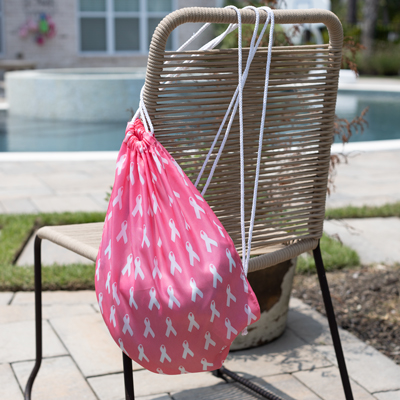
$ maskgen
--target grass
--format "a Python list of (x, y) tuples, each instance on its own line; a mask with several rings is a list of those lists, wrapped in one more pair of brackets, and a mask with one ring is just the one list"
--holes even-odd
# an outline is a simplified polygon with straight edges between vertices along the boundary
[[(100, 212), (90, 213), (79, 212), (81, 213), (57, 213), (13, 215), (0, 215), (0, 291), (34, 290), (34, 276), (32, 267), (20, 267), (13, 265), (20, 252), (35, 229), (45, 225), (56, 225), (86, 223), (104, 221), (105, 214)], [(94, 289), (94, 274), (95, 268), (94, 264), (86, 265), (74, 264), (69, 266), (61, 265), (48, 266), (42, 269), (42, 284), (44, 290), (69, 290)], [(321, 240), (321, 249), (324, 262), (327, 271), (359, 265), (359, 258), (356, 252), (343, 245), (337, 240), (324, 235)], [(326, 210), (326, 219), (359, 218), (400, 216), (400, 202), (376, 207), (367, 206), (361, 207), (346, 207)], [(312, 255), (299, 256), (297, 269), (297, 273), (305, 273), (316, 272)]]
[[(13, 265), (18, 255), (29, 238), (35, 230), (42, 226), (49, 225), (58, 225), (97, 222), (104, 221), (105, 214), (100, 212), (88, 213), (81, 212), (77, 213), (52, 213), (33, 215), (29, 214), (19, 215), (0, 215), (0, 291), (34, 290), (34, 278), (33, 267), (21, 267)], [(65, 266), (56, 264), (42, 269), (42, 285), (44, 290), (67, 290), (90, 289), (94, 289), (94, 282), (93, 278), (95, 269), (94, 265), (88, 265), (76, 264)]]
[[(321, 239), (320, 244), (322, 256), (326, 272), (345, 268), (346, 267), (352, 267), (360, 265), (360, 260), (357, 252), (342, 244), (337, 240), (330, 237), (324, 234)], [(306, 253), (298, 258), (296, 272), (301, 274), (312, 273), (316, 273), (315, 263), (312, 254)]]
[(365, 206), (359, 207), (349, 206), (341, 208), (329, 209), (326, 210), (326, 219), (358, 218), (389, 217), (400, 217), (400, 201), (395, 203), (387, 204), (380, 206)]

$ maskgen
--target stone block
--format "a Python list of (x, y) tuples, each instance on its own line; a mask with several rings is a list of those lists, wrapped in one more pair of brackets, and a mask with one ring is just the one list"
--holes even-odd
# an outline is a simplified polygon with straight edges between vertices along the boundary
[[(85, 377), (101, 375), (112, 373), (121, 372), (123, 368), (121, 351), (110, 335), (100, 314), (50, 319), (52, 325)], [(134, 362), (134, 370), (142, 368)]]
[[(97, 303), (96, 295), (94, 290), (83, 290), (81, 291), (75, 291), (71, 292), (67, 291), (46, 291), (42, 293), (42, 305), (68, 304), (81, 304), (85, 303), (90, 304)], [(12, 302), (12, 305), (23, 304), (34, 304), (34, 292), (17, 292)]]
[[(77, 263), (84, 264), (93, 264), (93, 261), (79, 255), (67, 249), (53, 243), (47, 240), (42, 240), (42, 251), (41, 255), (42, 259), (42, 266), (54, 265), (54, 263), (66, 265), (71, 264)], [(34, 243), (36, 235), (36, 231), (29, 240), (18, 259), (16, 264), (19, 266), (32, 266), (34, 263)]]
[[(400, 366), (395, 364), (394, 362), (373, 348), (360, 341), (357, 343), (342, 343), (348, 371), (351, 377), (371, 393), (383, 391), (391, 391), (400, 390)], [(337, 365), (336, 357), (332, 346), (316, 346), (317, 350), (322, 353), (333, 363)]]
[[(4, 323), (0, 325), (0, 363), (22, 361), (35, 359), (35, 331), (34, 320), (30, 321), (27, 321)], [(66, 354), (66, 350), (50, 326), (47, 321), (43, 321), (43, 353), (44, 357), (51, 357)]]
[(284, 373), (288, 373), (332, 365), (323, 355), (315, 351), (313, 347), (302, 340), (289, 330), (286, 330), (284, 334), (276, 340), (266, 345), (248, 350), (238, 351), (230, 353), (224, 365), (228, 368), (236, 372), (242, 372), (249, 377), (275, 375)]
[[(96, 400), (96, 397), (76, 366), (71, 358), (67, 356), (48, 359), (44, 359), (34, 384), (32, 393), (32, 397), (36, 399), (47, 400), (68, 400), (75, 399)], [(34, 364), (35, 363), (30, 361), (14, 364), (13, 367), (16, 375), (21, 386), (25, 387), (27, 381)]]
[(2, 199), (2, 204), (6, 213), (15, 214), (38, 213), (38, 210), (32, 202), (29, 197), (23, 197), (21, 198)]
[(23, 395), (10, 365), (11, 364), (0, 364), (0, 400), (23, 400)]
[(12, 292), (0, 292), (0, 305), (5, 305), (9, 304), (12, 299), (14, 295), (14, 293)]
[(71, 212), (86, 211), (91, 212), (100, 211), (104, 211), (102, 207), (95, 202), (90, 196), (83, 194), (77, 195), (69, 195), (59, 196), (55, 195), (51, 196), (32, 196), (32, 201), (36, 208), (41, 212), (63, 212), (67, 211)]
[[(44, 305), (42, 308), (42, 318), (44, 319), (55, 318), (61, 316), (70, 316), (92, 314), (96, 313), (95, 309), (90, 304), (72, 304), (70, 305), (57, 304), (53, 305)], [(3, 323), (34, 320), (35, 316), (33, 305), (23, 304), (25, 305), (8, 305), (6, 306), (0, 305), (0, 324)]]
[[(135, 396), (140, 396), (163, 395), (167, 393), (177, 392), (191, 390), (195, 388), (224, 384), (222, 380), (215, 377), (209, 372), (204, 372), (192, 374), (176, 375), (159, 375), (146, 370), (140, 370), (133, 373)], [(100, 399), (120, 399), (121, 389), (123, 394), (123, 373), (89, 378), (88, 381)], [(190, 396), (192, 400), (192, 393)]]
[(280, 375), (277, 375), (261, 378), (254, 379), (251, 381), (283, 398), (285, 400), (319, 400), (321, 399), (306, 386), (299, 381), (290, 374), (284, 374)]
[[(327, 367), (329, 368), (324, 368), (307, 371), (301, 371), (293, 374), (297, 379), (308, 387), (324, 400), (345, 400), (345, 397), (339, 371), (337, 367)], [(351, 385), (354, 398), (358, 400), (374, 400), (374, 397), (364, 388), (351, 379)]]
[(374, 393), (374, 396), (379, 400), (400, 400), (400, 390), (398, 391), (390, 391), (386, 392)]

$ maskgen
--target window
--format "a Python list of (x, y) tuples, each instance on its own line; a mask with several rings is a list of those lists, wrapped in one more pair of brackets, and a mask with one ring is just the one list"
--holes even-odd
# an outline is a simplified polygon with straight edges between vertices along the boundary
[[(109, 54), (133, 52), (142, 53), (147, 53), (152, 35), (159, 22), (170, 12), (174, 9), (174, 4), (175, 0), (79, 0), (79, 47), (81, 52), (86, 53), (107, 53)], [(173, 33), (167, 41), (167, 50), (172, 50), (173, 44)]]
[(0, 54), (4, 53), (3, 52), (3, 13), (2, 4), (2, 0), (0, 0)]

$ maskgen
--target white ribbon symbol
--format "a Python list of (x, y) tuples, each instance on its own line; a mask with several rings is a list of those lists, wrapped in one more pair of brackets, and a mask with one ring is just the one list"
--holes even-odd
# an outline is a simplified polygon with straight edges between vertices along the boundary
[(180, 194), (174, 191), (173, 192), (175, 197), (180, 198)]
[(124, 325), (122, 331), (125, 335), (127, 330), (132, 337), (133, 335), (133, 331), (130, 326), (129, 324), (130, 320), (130, 318), (128, 314), (127, 314), (123, 317)]
[(183, 171), (179, 165), (175, 160), (173, 160), (173, 164), (175, 165), (178, 170), (179, 173), (181, 174), (183, 181), (184, 182), (187, 187), (188, 185), (185, 179), (185, 175)]
[(157, 178), (155, 174), (152, 172), (151, 171), (152, 177), (152, 179), (153, 185), (156, 181), (157, 183)]
[(111, 240), (110, 238), (109, 243), (106, 249), (105, 250), (104, 254), (107, 255), (108, 253), (108, 260), (110, 260), (111, 256)]
[[(167, 361), (171, 362), (171, 358), (168, 355), (166, 351), (166, 349), (165, 345), (161, 345), (160, 348), (161, 354), (160, 358), (160, 362), (163, 363), (166, 358), (167, 360)], [(162, 374), (162, 371), (161, 372)]]
[(232, 258), (230, 250), (227, 248), (226, 250), (226, 254), (229, 260), (229, 268), (231, 274), (232, 271), (232, 266), (236, 268), (236, 264), (233, 258)]
[(151, 327), (149, 318), (146, 317), (144, 321), (146, 327), (144, 332), (144, 336), (146, 339), (149, 333), (154, 339), (155, 335), (154, 332)]
[(138, 348), (139, 352), (139, 356), (138, 357), (141, 362), (143, 358), (148, 362), (149, 362), (149, 360), (145, 354), (144, 351), (143, 345), (141, 344), (139, 344)]
[(147, 230), (146, 225), (143, 225), (143, 238), (141, 247), (143, 248), (143, 247), (146, 242), (147, 247), (150, 247), (150, 243), (149, 239), (148, 239), (146, 234)]
[(118, 243), (120, 239), (123, 238), (125, 244), (126, 244), (128, 240), (126, 232), (128, 224), (126, 220), (122, 222), (121, 226), (121, 230), (117, 236), (116, 239)]
[(123, 342), (121, 338), (118, 339), (118, 340), (120, 348), (125, 354), (127, 354), (125, 349), (124, 348)]
[(99, 281), (99, 273), (100, 263), (100, 259), (99, 257), (97, 264), (96, 273), (97, 281)]
[(210, 306), (212, 313), (210, 320), (211, 323), (212, 321), (213, 323), (214, 319), (215, 314), (218, 318), (220, 317), (220, 313), (219, 312), (215, 307), (215, 301), (213, 301), (215, 300), (211, 301), (211, 305)]
[(184, 349), (182, 357), (184, 359), (186, 359), (187, 355), (188, 354), (193, 357), (194, 355), (194, 354), (189, 347), (189, 344), (187, 340), (185, 340), (182, 344), (182, 345)]
[(187, 374), (188, 373), (183, 366), (179, 366), (178, 368), (181, 372), (181, 374)]
[(151, 152), (151, 154), (157, 166), (157, 168), (160, 174), (161, 174), (162, 170), (161, 168), (161, 164), (158, 158), (156, 153), (154, 152), (155, 151)]
[(112, 209), (109, 214), (107, 216), (107, 220), (110, 220), (112, 216)]
[(215, 266), (212, 264), (210, 264), (209, 267), (210, 272), (213, 274), (213, 287), (216, 288), (217, 288), (217, 281), (221, 282), (221, 284), (223, 280), (222, 278), (218, 273)]
[(169, 287), (168, 285), (167, 291), (169, 296), (169, 300), (168, 307), (171, 309), (173, 309), (173, 304), (175, 303), (180, 309), (180, 303), (176, 297), (174, 295), (174, 291), (171, 285)]
[(111, 278), (111, 271), (109, 271), (107, 276), (107, 280), (105, 286), (108, 291), (109, 295), (111, 292), (110, 282)]
[(236, 329), (232, 327), (230, 320), (227, 317), (225, 320), (225, 325), (227, 328), (227, 339), (230, 339), (232, 333), (236, 335), (238, 333)]
[(251, 324), (251, 320), (254, 319), (256, 322), (257, 318), (254, 314), (253, 314), (249, 305), (247, 304), (245, 304), (244, 309), (248, 317), (248, 320), (247, 325), (249, 325)]
[(206, 371), (208, 367), (212, 367), (213, 365), (213, 363), (208, 363), (206, 359), (204, 358), (202, 358), (201, 362), (203, 366), (203, 371)]
[(174, 243), (175, 241), (176, 234), (179, 238), (181, 237), (180, 234), (175, 225), (175, 223), (173, 219), (170, 219), (169, 222), (169, 226), (171, 229), (171, 239)]
[(162, 246), (162, 242), (160, 236), (157, 244), (159, 248), (160, 247)]
[(125, 275), (126, 272), (128, 272), (128, 276), (130, 276), (131, 272), (131, 266), (133, 258), (132, 254), (129, 254), (127, 258), (127, 262), (122, 271), (122, 275)]
[(234, 300), (232, 301), (236, 302), (236, 298), (231, 292), (230, 286), (228, 283), (226, 291), (227, 295), (227, 307), (230, 307), (230, 300)]
[(248, 293), (248, 284), (245, 276), (242, 271), (240, 277), (242, 279), (244, 287), (244, 292), (247, 293)]
[(141, 183), (143, 186), (145, 182), (142, 175), (141, 176), (140, 167), (139, 161), (137, 164), (139, 177)]
[(181, 213), (185, 223), (185, 226), (186, 230), (190, 230), (191, 229), (189, 224), (187, 222), (184, 215), (182, 210), (181, 209)]
[(130, 295), (129, 306), (132, 307), (132, 304), (134, 306), (137, 311), (138, 308), (136, 301), (135, 303), (134, 296), (134, 289), (132, 286), (130, 289)]
[(154, 261), (155, 269), (154, 267), (152, 274), (154, 280), (155, 278), (155, 277), (157, 274), (160, 280), (162, 277), (161, 271), (159, 270), (158, 265), (158, 261), (156, 256), (154, 257)]
[(147, 214), (152, 216), (153, 218), (154, 216), (154, 214), (151, 206), (149, 203)]
[(167, 159), (163, 158), (160, 154), (156, 148), (154, 148), (156, 153), (157, 153), (157, 155), (161, 158), (163, 165), (164, 170), (165, 168), (164, 164), (168, 164), (167, 165), (169, 164)]
[(156, 370), (158, 374), (164, 374), (161, 368), (157, 368)]
[(150, 294), (150, 299), (149, 306), (148, 306), (151, 311), (153, 307), (153, 305), (156, 305), (157, 309), (160, 309), (160, 305), (156, 298), (156, 291), (154, 287), (152, 287), (149, 292)]
[(221, 234), (222, 237), (226, 237), (225, 236), (221, 227), (213, 220), (214, 225), (216, 225), (218, 229), (220, 234)]
[(99, 307), (101, 311), (102, 315), (103, 313), (103, 309), (102, 305), (103, 297), (103, 293), (99, 293), (99, 297), (98, 301)]
[(170, 266), (170, 271), (173, 276), (174, 276), (174, 272), (176, 268), (181, 274), (182, 270), (181, 267), (179, 265), (176, 261), (174, 253), (171, 250), (169, 254), (169, 259), (171, 263)]
[(204, 201), (203, 197), (197, 194), (195, 194), (195, 197), (202, 202), (204, 202)]
[(204, 241), (206, 246), (207, 252), (212, 252), (211, 248), (211, 244), (215, 246), (216, 247), (218, 247), (218, 243), (214, 240), (208, 237), (208, 236), (202, 229), (200, 232), (200, 236)]
[(194, 315), (191, 311), (188, 315), (188, 318), (190, 322), (188, 329), (189, 332), (191, 332), (193, 328), (193, 326), (197, 328), (198, 329), (200, 328), (199, 324), (195, 321)]
[(172, 197), (168, 195), (169, 200), (169, 204), (172, 208), (173, 202), (173, 198)]
[(144, 279), (144, 275), (142, 269), (140, 268), (141, 262), (139, 257), (136, 257), (135, 262), (135, 281), (137, 278), (138, 273), (143, 281)]
[(109, 321), (113, 323), (114, 328), (116, 327), (115, 312), (115, 307), (113, 304), (111, 307), (110, 319)]
[(127, 157), (127, 155), (122, 155), (119, 160), (116, 164), (116, 168), (118, 171), (118, 176), (120, 175), (125, 162)]
[(201, 212), (204, 214), (205, 214), (205, 212), (196, 202), (192, 197), (189, 197), (189, 202), (190, 204), (194, 209), (197, 219), (201, 219), (200, 211)]
[(186, 245), (186, 250), (188, 251), (190, 260), (190, 265), (193, 266), (194, 266), (194, 258), (196, 258), (196, 260), (200, 262), (200, 258), (199, 257), (194, 251), (191, 244), (187, 240)]
[(168, 317), (166, 318), (167, 328), (167, 329), (165, 334), (168, 338), (171, 332), (176, 336), (177, 334), (176, 330), (173, 328), (171, 319)]
[(193, 277), (192, 279), (191, 277), (190, 281), (190, 285), (192, 289), (192, 294), (191, 299), (194, 303), (196, 300), (196, 295), (198, 295), (202, 298), (203, 298), (203, 294), (201, 290), (197, 288), (196, 283)]
[(118, 202), (119, 204), (119, 208), (121, 211), (122, 207), (122, 201), (123, 187), (121, 187), (118, 189), (118, 193), (117, 195), (113, 200), (113, 208)]
[(140, 215), (143, 216), (142, 201), (142, 196), (139, 194), (136, 198), (136, 205), (133, 211), (132, 210), (132, 215), (135, 216), (139, 210)]
[(207, 331), (205, 335), (206, 342), (205, 343), (204, 349), (207, 350), (208, 350), (209, 345), (215, 346), (216, 344), (216, 342), (211, 339), (211, 335), (209, 331)]
[(120, 305), (120, 301), (117, 293), (117, 284), (115, 281), (112, 285), (112, 287), (113, 295), (112, 295), (114, 300), (116, 301), (117, 305)]
[(156, 196), (154, 192), (152, 193), (153, 205), (153, 210), (154, 214), (157, 214), (157, 210), (160, 210), (161, 213), (161, 210), (158, 204)]
[(130, 164), (130, 171), (128, 179), (130, 180), (132, 186), (135, 182), (133, 172), (134, 168), (134, 164), (132, 161)]

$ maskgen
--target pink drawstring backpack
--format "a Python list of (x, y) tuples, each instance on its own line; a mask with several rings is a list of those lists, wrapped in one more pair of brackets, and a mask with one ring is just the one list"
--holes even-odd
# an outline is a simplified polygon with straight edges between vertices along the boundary
[[(229, 235), (203, 197), (170, 154), (143, 125), (142, 121), (135, 117), (132, 122), (128, 123), (125, 137), (118, 155), (114, 184), (106, 216), (102, 238), (96, 263), (95, 281), (97, 298), (101, 313), (113, 339), (128, 356), (147, 369), (156, 373), (175, 374), (213, 370), (220, 368), (229, 351), (229, 347), (235, 337), (249, 325), (259, 319), (260, 311), (256, 297), (249, 284), (239, 256)], [(152, 123), (141, 100), (142, 120)]]

